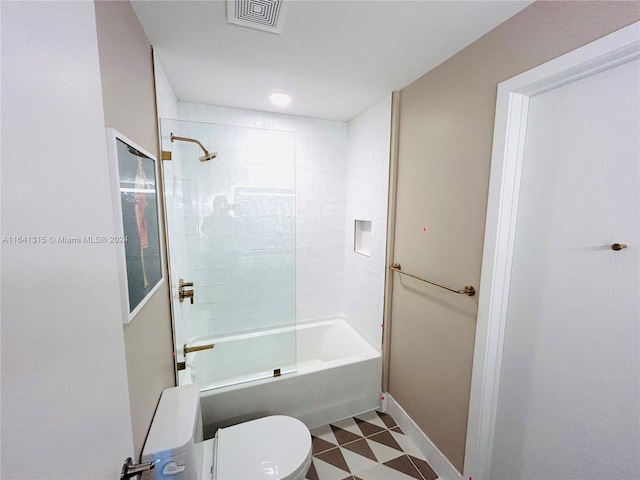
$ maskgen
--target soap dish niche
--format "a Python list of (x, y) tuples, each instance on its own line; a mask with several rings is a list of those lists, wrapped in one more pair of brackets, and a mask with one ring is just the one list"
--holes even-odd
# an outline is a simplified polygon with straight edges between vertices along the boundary
[(354, 237), (354, 252), (370, 257), (371, 253), (371, 240), (372, 222), (368, 220), (355, 220)]

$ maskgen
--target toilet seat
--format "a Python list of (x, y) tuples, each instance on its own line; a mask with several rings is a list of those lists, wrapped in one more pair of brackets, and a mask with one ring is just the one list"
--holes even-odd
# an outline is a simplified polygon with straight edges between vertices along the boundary
[(216, 437), (214, 457), (214, 480), (267, 480), (286, 480), (299, 478), (304, 479), (311, 462), (312, 449), (311, 438), (308, 428), (296, 418), (276, 415), (262, 418), (218, 430)]

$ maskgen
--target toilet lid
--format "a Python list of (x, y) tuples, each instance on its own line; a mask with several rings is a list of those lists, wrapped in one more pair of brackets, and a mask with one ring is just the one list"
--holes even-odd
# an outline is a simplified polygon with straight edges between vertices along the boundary
[(219, 429), (216, 435), (216, 457), (214, 461), (217, 479), (231, 480), (262, 479), (284, 479), (295, 475), (305, 464), (311, 454), (311, 437), (308, 428), (297, 419), (285, 416), (269, 416), (223, 429)]

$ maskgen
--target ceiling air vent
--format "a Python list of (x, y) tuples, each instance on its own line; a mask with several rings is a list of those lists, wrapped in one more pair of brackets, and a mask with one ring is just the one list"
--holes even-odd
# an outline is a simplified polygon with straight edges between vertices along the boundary
[(284, 12), (283, 0), (227, 0), (227, 6), (228, 22), (242, 26), (278, 34), (281, 34)]

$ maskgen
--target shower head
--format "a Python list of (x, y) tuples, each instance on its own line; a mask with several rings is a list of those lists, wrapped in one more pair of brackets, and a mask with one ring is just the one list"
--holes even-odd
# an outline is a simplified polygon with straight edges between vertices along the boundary
[(199, 159), (200, 162), (205, 162), (216, 158), (218, 153), (209, 153), (205, 147), (196, 139), (186, 137), (182, 137), (176, 136), (171, 132), (170, 138), (171, 142), (178, 141), (183, 141), (190, 142), (198, 144), (205, 154), (201, 157)]
[(201, 156), (199, 159), (200, 162), (205, 162), (216, 158), (217, 157), (217, 153), (215, 152), (210, 153), (205, 150), (205, 155)]

